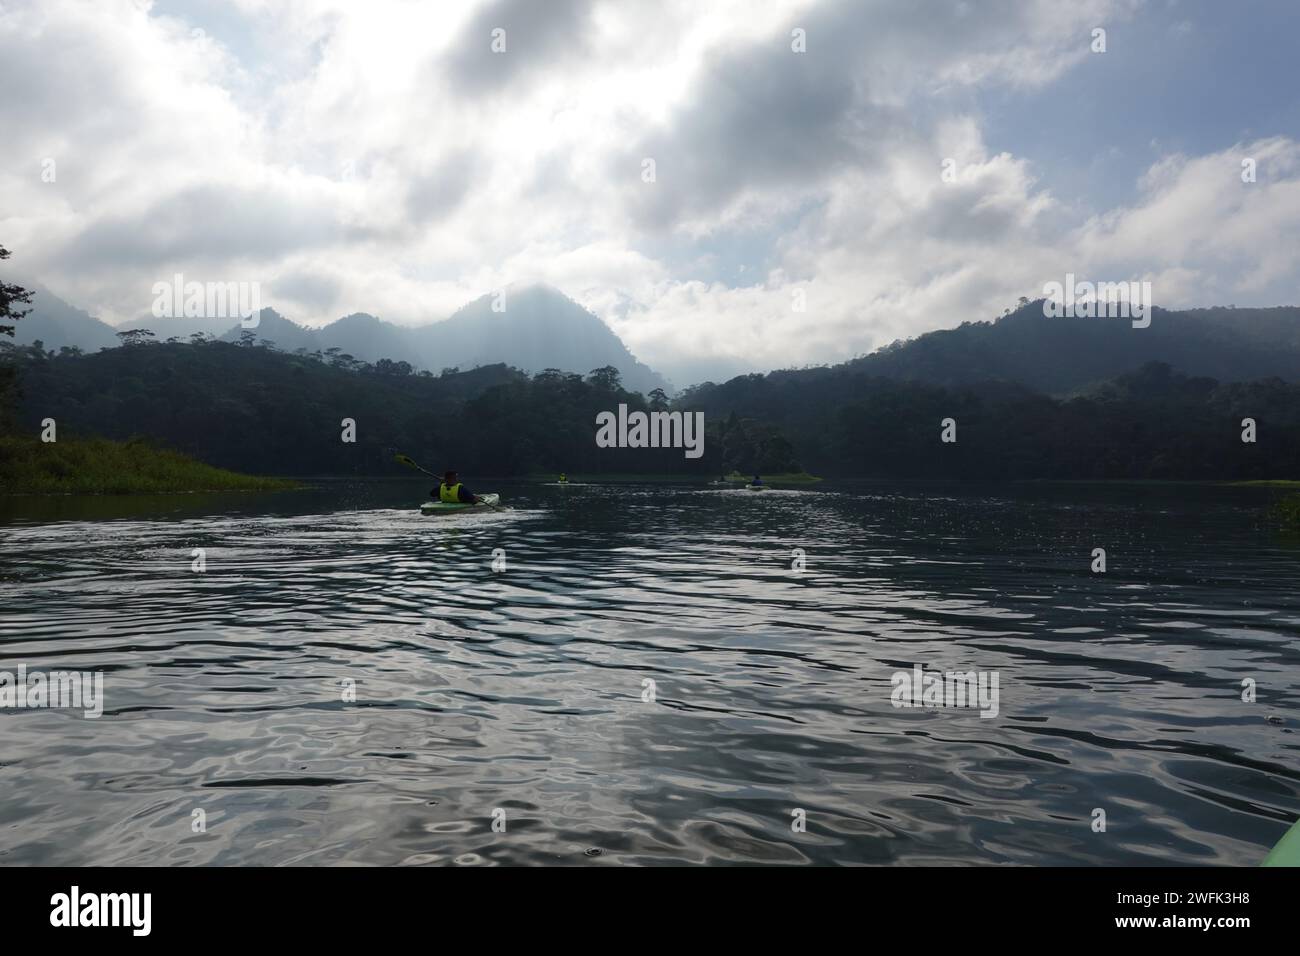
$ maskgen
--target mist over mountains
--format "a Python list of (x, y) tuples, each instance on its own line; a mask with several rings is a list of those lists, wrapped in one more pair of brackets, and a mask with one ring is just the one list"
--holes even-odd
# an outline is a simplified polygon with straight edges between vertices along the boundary
[[(878, 378), (948, 387), (988, 382), (1013, 383), (1047, 395), (1066, 396), (1134, 371), (1151, 362), (1164, 362), (1179, 373), (1230, 382), (1275, 378), (1300, 382), (1300, 307), (1249, 308), (1218, 307), (1176, 311), (1155, 308), (1149, 328), (1134, 328), (1126, 318), (1045, 317), (1041, 302), (1031, 302), (997, 320), (965, 322), (955, 328), (926, 333), (841, 364), (740, 375), (721, 383), (705, 382), (685, 390), (715, 409), (742, 406), (752, 413), (781, 418), (784, 404), (808, 402), (844, 404), (861, 398), (865, 379)], [(371, 364), (386, 358), (434, 372), (502, 364), (532, 373), (551, 368), (582, 374), (610, 364), (620, 371), (624, 387), (645, 394), (656, 388), (673, 389), (663, 376), (638, 360), (603, 321), (554, 288), (538, 285), (509, 290), (505, 311), (494, 311), (491, 294), (472, 301), (445, 320), (416, 327), (399, 326), (365, 312), (352, 313), (318, 330), (301, 326), (267, 306), (252, 334), (255, 343), (288, 352), (331, 353)], [(36, 293), (31, 314), (17, 324), (17, 345), (40, 340), (48, 351), (71, 346), (88, 352), (118, 345), (116, 331), (149, 328), (159, 341), (201, 333), (226, 342), (240, 342), (242, 329), (228, 318), (141, 318), (113, 328), (35, 284)]]
[[(372, 363), (385, 358), (435, 372), (445, 368), (468, 368), (501, 363), (532, 373), (551, 368), (584, 374), (594, 368), (613, 366), (619, 370), (626, 388), (644, 393), (673, 387), (664, 377), (638, 360), (604, 322), (557, 290), (537, 285), (508, 290), (504, 311), (493, 311), (494, 296), (488, 294), (467, 304), (446, 320), (415, 327), (398, 326), (366, 313), (353, 313), (317, 330), (299, 325), (270, 307), (264, 307), (253, 335), (256, 342), (289, 352), (304, 349), (310, 352), (336, 350), (358, 361)], [(28, 285), (37, 291), (30, 314), (17, 324), (15, 343), (28, 345), (39, 339), (47, 350), (73, 346), (87, 352), (118, 345), (117, 331), (148, 328), (159, 342), (172, 338), (187, 340), (198, 332), (225, 341), (239, 342), (243, 329), (232, 318), (148, 317), (110, 326), (61, 300), (40, 285)]]
[(117, 329), (94, 318), (90, 314), (67, 303), (38, 283), (20, 282), (22, 286), (34, 293), (29, 314), (16, 324), (12, 342), (27, 346), (40, 339), (47, 349), (74, 347), (88, 352), (119, 345), (116, 336)]

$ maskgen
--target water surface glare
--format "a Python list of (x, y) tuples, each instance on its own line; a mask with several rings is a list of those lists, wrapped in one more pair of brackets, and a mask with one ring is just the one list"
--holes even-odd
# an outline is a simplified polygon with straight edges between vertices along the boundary
[[(300, 494), (129, 499), (0, 499), (0, 669), (103, 671), (106, 701), (101, 719), (54, 709), (0, 709), (0, 864), (883, 864), (1254, 865), (1299, 813), (1300, 545), (1270, 531), (1262, 518), (1267, 491), (1175, 486), (849, 484), (762, 493), (680, 486), (548, 486), (490, 483), (512, 507), (487, 514), (421, 517), (419, 483), (330, 482)], [(915, 666), (999, 674), (1000, 712), (891, 706), (892, 674)], [(1089, 572), (1095, 547), (1107, 549), (1107, 574)], [(1244, 679), (1254, 680), (1259, 700), (1242, 701)], [(1094, 809), (1106, 811), (1106, 832), (1093, 832)], [(206, 571), (192, 571), (194, 548), (204, 549)], [(793, 832), (794, 810), (806, 813), (806, 832)], [(494, 811), (504, 811), (506, 832), (493, 832)]]

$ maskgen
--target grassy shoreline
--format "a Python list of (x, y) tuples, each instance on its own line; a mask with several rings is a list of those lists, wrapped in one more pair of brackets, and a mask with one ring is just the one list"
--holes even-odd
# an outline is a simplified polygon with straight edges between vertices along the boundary
[(168, 494), (221, 491), (275, 491), (302, 487), (297, 481), (246, 475), (210, 466), (181, 453), (138, 441), (118, 442), (100, 438), (68, 439), (47, 443), (24, 437), (0, 437), (0, 495), (77, 495)]
[(1283, 529), (1289, 531), (1300, 532), (1300, 495), (1293, 495), (1277, 503), (1273, 510)]

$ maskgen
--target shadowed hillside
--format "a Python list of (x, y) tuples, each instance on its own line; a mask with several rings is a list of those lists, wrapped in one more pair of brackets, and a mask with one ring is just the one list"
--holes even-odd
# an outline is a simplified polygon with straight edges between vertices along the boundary
[(1273, 377), (1300, 380), (1300, 308), (1236, 309), (1219, 308), (1169, 312), (1155, 308), (1149, 328), (1134, 328), (1128, 318), (1044, 317), (1041, 302), (1033, 302), (994, 322), (971, 322), (954, 329), (934, 332), (887, 347), (838, 367), (846, 372), (948, 385), (995, 380), (1016, 382), (1050, 394), (1066, 394), (1081, 387), (1126, 373), (1153, 361), (1165, 362), (1183, 373), (1233, 381)]

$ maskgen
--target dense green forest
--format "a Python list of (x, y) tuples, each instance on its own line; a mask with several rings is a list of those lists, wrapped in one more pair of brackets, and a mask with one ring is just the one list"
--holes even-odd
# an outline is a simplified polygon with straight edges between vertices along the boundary
[[(807, 468), (820, 474), (923, 478), (1125, 479), (1233, 479), (1300, 477), (1300, 387), (1277, 379), (1223, 385), (1210, 378), (1182, 376), (1164, 363), (1149, 363), (1142, 368), (1067, 398), (1053, 398), (1020, 385), (996, 382), (950, 388), (871, 377), (850, 366), (818, 370), (816, 375), (771, 374), (739, 377), (723, 385), (704, 385), (688, 391), (680, 400), (713, 416), (737, 413), (767, 421), (793, 437), (794, 451)], [(956, 442), (940, 442), (942, 419), (956, 421)], [(1256, 442), (1242, 442), (1242, 419), (1256, 421)]]
[[(1054, 398), (1015, 384), (987, 383), (949, 388), (870, 377), (847, 365), (797, 376), (787, 373), (749, 376), (689, 390), (670, 406), (660, 391), (647, 397), (623, 389), (613, 368), (598, 369), (586, 376), (550, 370), (531, 376), (502, 365), (415, 375), (404, 362), (359, 363), (343, 355), (286, 354), (264, 347), (204, 341), (195, 343), (138, 344), (87, 355), (22, 347), (6, 349), (19, 370), (18, 427), (34, 436), (43, 418), (55, 418), (62, 436), (149, 437), (215, 465), (259, 474), (382, 474), (394, 472), (391, 449), (400, 449), (434, 468), (455, 467), (464, 474), (503, 476), (547, 472), (711, 475), (808, 470), (832, 476), (1034, 479), (1235, 479), (1300, 477), (1300, 387), (1277, 379), (1229, 384), (1182, 375), (1159, 362), (1067, 398)], [(692, 461), (679, 449), (601, 449), (594, 442), (596, 414), (622, 403), (633, 409), (703, 410), (706, 423), (705, 455)], [(941, 442), (941, 420), (955, 419), (956, 442)], [(1256, 420), (1256, 442), (1242, 442), (1244, 418)], [(342, 441), (344, 418), (356, 421), (356, 442)]]
[[(215, 465), (247, 472), (285, 475), (394, 473), (392, 449), (399, 449), (435, 469), (454, 467), (463, 474), (502, 476), (561, 471), (591, 474), (636, 472), (707, 476), (737, 469), (746, 473), (801, 471), (788, 442), (770, 425), (731, 415), (707, 423), (703, 458), (687, 459), (682, 449), (598, 448), (594, 442), (596, 414), (626, 404), (632, 410), (668, 410), (666, 396), (657, 390), (648, 397), (622, 389), (616, 368), (604, 367), (584, 376), (549, 369), (532, 376), (502, 365), (416, 374), (406, 362), (382, 360), (372, 366), (342, 354), (287, 354), (267, 347), (212, 341), (156, 343), (137, 335), (126, 346), (84, 355), (71, 348), (54, 354), (36, 346), (0, 346), (19, 371), (18, 429), (35, 436), (43, 419), (54, 418), (61, 436), (148, 437)], [(355, 421), (355, 442), (343, 442), (343, 419)]]
[[(1127, 350), (1173, 354), (1199, 340), (1191, 365), (1273, 362), (1283, 369), (1296, 361), (1294, 310), (1251, 310), (1227, 339), (1221, 310), (1182, 313), (1158, 335), (1092, 319), (1077, 328), (1064, 319), (1043, 320), (1039, 304), (1022, 300), (1022, 308), (997, 323), (971, 323), (840, 365), (751, 375), (689, 389), (671, 403), (660, 388), (646, 396), (625, 389), (613, 365), (583, 375), (549, 368), (532, 376), (502, 364), (431, 374), (400, 360), (361, 361), (337, 348), (286, 353), (250, 332), (234, 343), (201, 335), (159, 343), (143, 328), (119, 332), (122, 346), (93, 353), (0, 341), (0, 428), (31, 440), (45, 420), (54, 419), (60, 438), (145, 438), (217, 466), (268, 475), (392, 474), (398, 449), (437, 469), (455, 468), (469, 477), (544, 473), (705, 475), (816, 471), (825, 475), (903, 478), (1090, 479), (1271, 479), (1300, 477), (1300, 387), (1276, 378), (1222, 384), (1211, 377), (1182, 375), (1165, 362), (1152, 362), (1107, 381), (1090, 381), (1090, 369), (1115, 368)], [(595, 441), (597, 415), (625, 405), (632, 411), (705, 413), (704, 455), (689, 459), (682, 448), (601, 448)], [(1051, 370), (1050, 382), (1091, 382), (1055, 396), (1000, 376), (1027, 365)], [(18, 286), (0, 284), (0, 333), (11, 336), (32, 295)], [(1247, 418), (1254, 440), (1242, 441)]]

